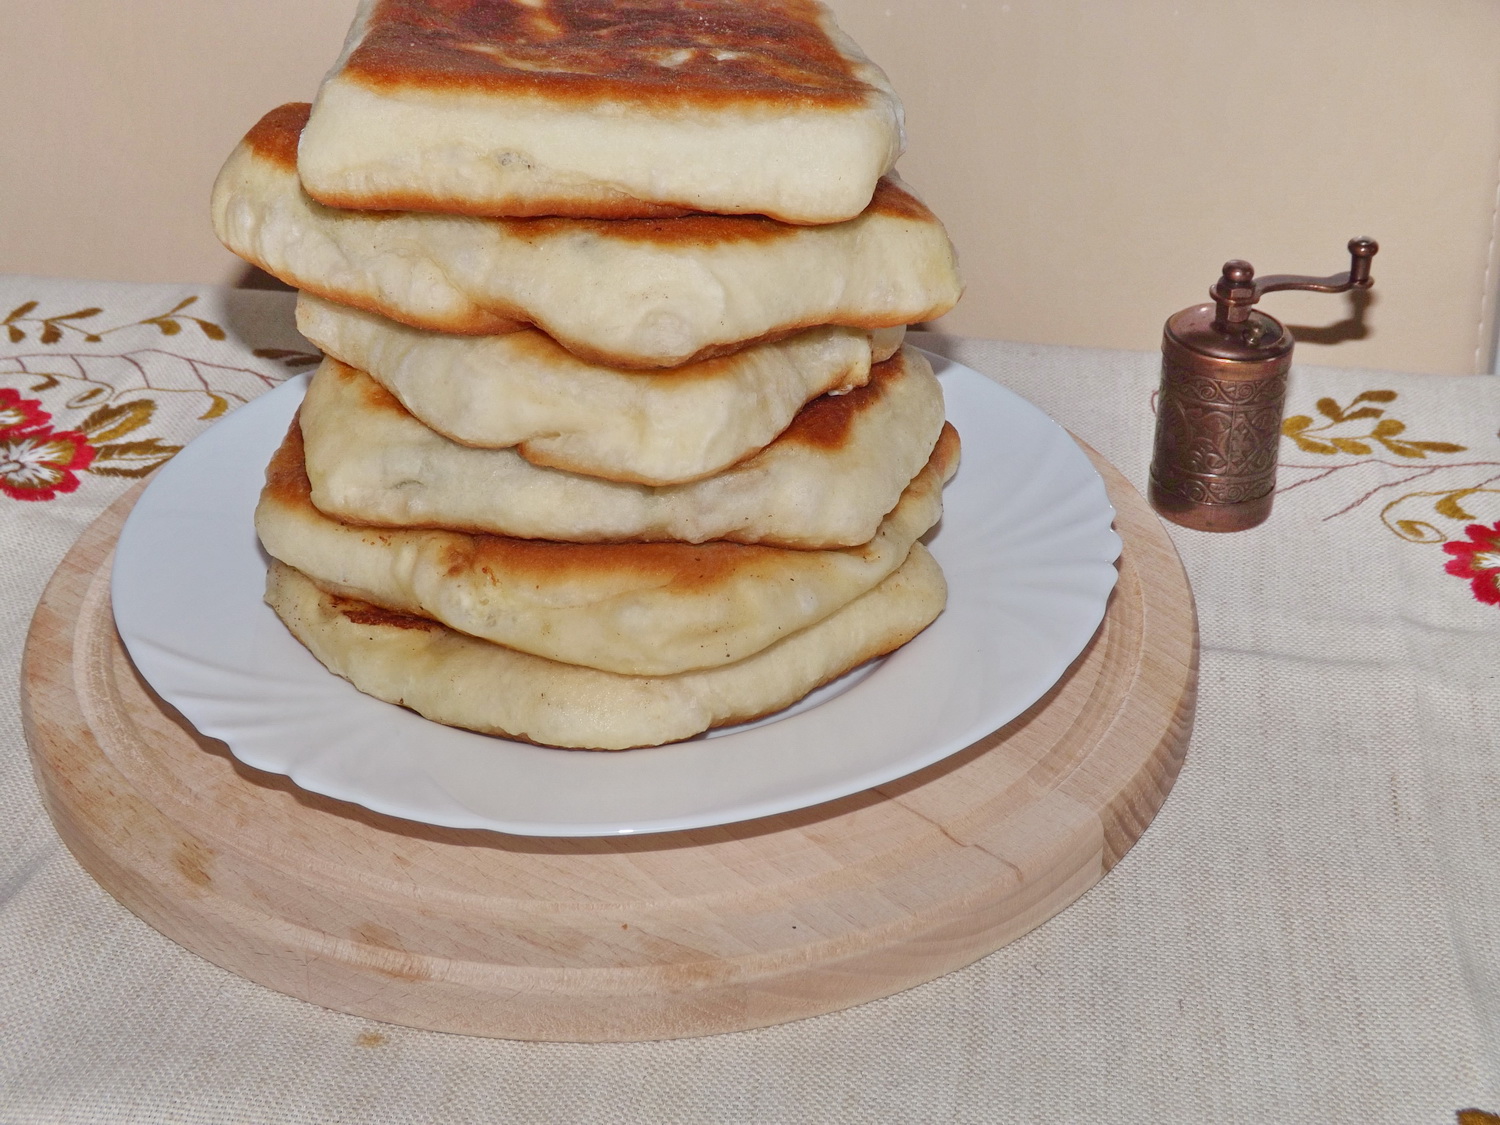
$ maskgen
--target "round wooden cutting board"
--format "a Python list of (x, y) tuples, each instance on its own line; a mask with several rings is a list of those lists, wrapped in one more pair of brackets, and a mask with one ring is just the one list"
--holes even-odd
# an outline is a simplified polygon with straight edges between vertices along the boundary
[(334, 1009), (388, 1022), (443, 1031), (531, 1040), (616, 1041), (670, 1038), (755, 1028), (841, 1009), (928, 981), (997, 949), (1056, 914), (1096, 882), (1144, 831), (1172, 786), (1186, 748), (1196, 690), (1197, 630), (1190, 589), (1171, 542), (1143, 499), (1098, 456), (1124, 542), (1119, 582), (1098, 635), (1051, 692), (1018, 719), (954, 756), (894, 783), (802, 811), (714, 828), (625, 838), (533, 838), (413, 824), (303, 791), (286, 779), (240, 765), (219, 742), (201, 737), (139, 679), (114, 630), (108, 591), (112, 546), (136, 493), (123, 497), (84, 534), (50, 582), (32, 624), (23, 667), (23, 714), (39, 786), (61, 838), (98, 882), (149, 924), (202, 957), (265, 986)]

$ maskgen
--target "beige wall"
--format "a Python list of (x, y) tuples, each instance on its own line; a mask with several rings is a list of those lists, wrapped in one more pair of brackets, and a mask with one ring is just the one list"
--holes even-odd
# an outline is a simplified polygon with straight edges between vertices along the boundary
[[(1330, 347), (1304, 343), (1296, 353), (1302, 361), (1447, 373), (1491, 370), (1494, 228), (1500, 157), (1500, 5), (1487, 0), (1270, 0), (1251, 5), (1184, 0), (832, 0), (849, 32), (888, 70), (908, 109), (910, 145), (902, 170), (947, 221), (965, 265), (970, 291), (947, 323), (953, 330), (1019, 340), (1155, 348), (1166, 316), (1202, 300), (1226, 258), (1247, 258), (1262, 272), (1331, 273), (1347, 268), (1346, 241), (1364, 233), (1381, 241), (1365, 337)], [(1276, 293), (1265, 309), (1291, 324), (1327, 327), (1349, 315), (1349, 298)]]
[[(1500, 6), (1487, 0), (1270, 0), (1251, 7), (1177, 0), (832, 0), (846, 27), (890, 73), (908, 108), (911, 144), (901, 170), (947, 221), (962, 257), (970, 291), (944, 325), (958, 332), (1035, 341), (1154, 349), (1165, 316), (1202, 298), (1226, 257), (1247, 257), (1264, 272), (1330, 273), (1346, 267), (1345, 240), (1366, 233), (1382, 241), (1362, 338), (1299, 347), (1302, 360), (1430, 371), (1489, 371), (1493, 330), (1489, 296), (1496, 286), (1494, 225), (1500, 163)], [(210, 281), (232, 280), (240, 270), (208, 232), (205, 200), (212, 177), (235, 140), (266, 108), (311, 95), (347, 27), (354, 0), (60, 0), (47, 6), (3, 0), (6, 32), (0, 102), (0, 270), (51, 275)], [(1276, 294), (1265, 307), (1294, 325), (1331, 326), (1350, 315), (1349, 299)]]
[(209, 226), (207, 199), (212, 180), (234, 143), (263, 112), (284, 101), (310, 98), (337, 51), (354, 10), (354, 0), (49, 0), (43, 3), (0, 0), (0, 106), (0, 271), (125, 280), (221, 282), (240, 275), (242, 264), (219, 246)]

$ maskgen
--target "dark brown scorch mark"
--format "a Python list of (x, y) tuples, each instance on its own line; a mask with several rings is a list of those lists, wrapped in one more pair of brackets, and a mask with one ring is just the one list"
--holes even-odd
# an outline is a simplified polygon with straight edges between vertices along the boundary
[(853, 426), (861, 414), (876, 407), (892, 383), (904, 375), (904, 362), (899, 351), (895, 357), (872, 367), (869, 383), (841, 395), (823, 395), (806, 404), (778, 440), (829, 450), (843, 448), (849, 441)]
[(869, 91), (821, 27), (818, 5), (803, 0), (557, 0), (384, 0), (375, 7), (366, 36), (346, 63), (346, 75), (374, 88), (470, 89), (542, 95), (554, 102), (588, 102), (609, 99), (672, 107), (695, 104), (709, 107), (773, 102), (778, 105), (843, 106), (859, 103)]

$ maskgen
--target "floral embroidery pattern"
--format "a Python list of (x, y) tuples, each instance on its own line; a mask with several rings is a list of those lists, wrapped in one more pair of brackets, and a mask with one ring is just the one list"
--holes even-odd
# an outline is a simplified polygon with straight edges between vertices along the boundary
[(1467, 541), (1452, 540), (1443, 545), (1443, 550), (1452, 557), (1445, 567), (1447, 573), (1470, 581), (1473, 595), (1481, 603), (1500, 606), (1500, 522), (1490, 527), (1475, 523), (1466, 529)]
[[(1366, 456), (1374, 453), (1373, 441), (1392, 453), (1405, 458), (1422, 459), (1429, 453), (1451, 453), (1464, 451), (1467, 447), (1449, 442), (1411, 440), (1397, 437), (1406, 431), (1405, 423), (1393, 418), (1382, 417), (1387, 412), (1381, 407), (1357, 404), (1392, 403), (1398, 396), (1397, 392), (1389, 390), (1370, 390), (1357, 395), (1346, 408), (1330, 397), (1320, 398), (1314, 406), (1327, 420), (1322, 426), (1314, 426), (1312, 416), (1298, 415), (1287, 418), (1282, 424), (1282, 435), (1291, 439), (1302, 451), (1326, 455), (1341, 453)], [(1330, 433), (1338, 426), (1367, 419), (1378, 419), (1367, 434)]]
[(95, 451), (84, 434), (74, 431), (55, 431), (50, 427), (51, 416), (41, 409), (38, 401), (22, 399), (14, 390), (0, 388), (0, 493), (18, 500), (44, 501), (75, 490), (80, 482), (77, 473), (88, 467), (94, 459)]
[[(1322, 518), (1327, 522), (1358, 510), (1373, 500), (1387, 498), (1380, 510), (1381, 523), (1399, 539), (1413, 544), (1440, 545), (1449, 557), (1445, 571), (1470, 582), (1476, 600), (1500, 607), (1500, 521), (1490, 528), (1483, 521), (1500, 516), (1500, 460), (1455, 459), (1447, 455), (1469, 452), (1467, 446), (1449, 441), (1419, 440), (1408, 437), (1406, 424), (1390, 415), (1389, 409), (1399, 396), (1392, 390), (1365, 390), (1344, 404), (1327, 397), (1317, 400), (1315, 410), (1321, 421), (1309, 414), (1292, 415), (1283, 422), (1282, 434), (1299, 452), (1315, 454), (1322, 464), (1280, 460), (1278, 494), (1295, 491), (1339, 475), (1342, 480), (1361, 482), (1354, 497)], [(1429, 482), (1426, 489), (1416, 489), (1417, 482)]]
[(1444, 491), (1410, 492), (1385, 505), (1381, 513), (1382, 523), (1398, 537), (1414, 543), (1444, 543), (1450, 537), (1430, 520), (1426, 505), (1431, 500), (1431, 516), (1461, 523), (1473, 523), (1478, 517), (1462, 505), (1480, 500), (1500, 498), (1500, 489), (1482, 487), (1500, 479), (1499, 472), (1476, 485)]
[(28, 430), (43, 427), (50, 419), (50, 415), (41, 410), (40, 401), (22, 399), (17, 391), (6, 388), (0, 388), (0, 432)]
[[(124, 350), (89, 348), (117, 333), (148, 331), (153, 337), (184, 337), (185, 331), (203, 341), (225, 341), (228, 335), (219, 324), (188, 312), (200, 298), (190, 294), (162, 313), (112, 324), (102, 308), (88, 307), (54, 314), (32, 299), (15, 306), (0, 322), (0, 330), (11, 345), (28, 343), (46, 350), (0, 356), (0, 494), (13, 499), (48, 500), (77, 489), (83, 472), (104, 477), (142, 478), (182, 448), (147, 431), (164, 425), (180, 432), (185, 423), (212, 421), (275, 385), (281, 377), (251, 368), (201, 359), (186, 342), (177, 350), (149, 347)], [(316, 352), (261, 347), (252, 355), (291, 371), (319, 362)], [(53, 420), (60, 415), (70, 419), (66, 428)]]
[(11, 311), (0, 324), (5, 326), (11, 344), (21, 343), (29, 337), (24, 325), (40, 325), (39, 342), (45, 345), (59, 343), (67, 330), (76, 333), (86, 342), (100, 342), (104, 336), (125, 329), (147, 325), (155, 326), (165, 337), (181, 333), (183, 321), (194, 324), (211, 340), (225, 340), (227, 335), (218, 324), (181, 312), (198, 300), (195, 294), (184, 299), (167, 312), (159, 315), (101, 330), (81, 327), (72, 322), (91, 319), (103, 313), (102, 308), (91, 307), (46, 317), (31, 316), (40, 303), (34, 300), (25, 302)]

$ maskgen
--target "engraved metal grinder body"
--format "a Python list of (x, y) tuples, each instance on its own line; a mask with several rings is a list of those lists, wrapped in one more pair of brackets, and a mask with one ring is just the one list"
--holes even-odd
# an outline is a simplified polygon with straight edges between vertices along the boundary
[(1165, 518), (1194, 529), (1219, 532), (1244, 530), (1260, 524), (1270, 515), (1287, 379), (1295, 339), (1282, 323), (1252, 307), (1266, 293), (1281, 290), (1308, 290), (1330, 294), (1371, 287), (1370, 267), (1379, 244), (1367, 237), (1350, 240), (1351, 270), (1325, 278), (1291, 275), (1270, 275), (1257, 279), (1250, 263), (1235, 259), (1224, 264), (1222, 276), (1208, 292), (1213, 302), (1184, 309), (1166, 321), (1162, 344), (1163, 358), (1154, 449), (1148, 491), (1151, 505)]

